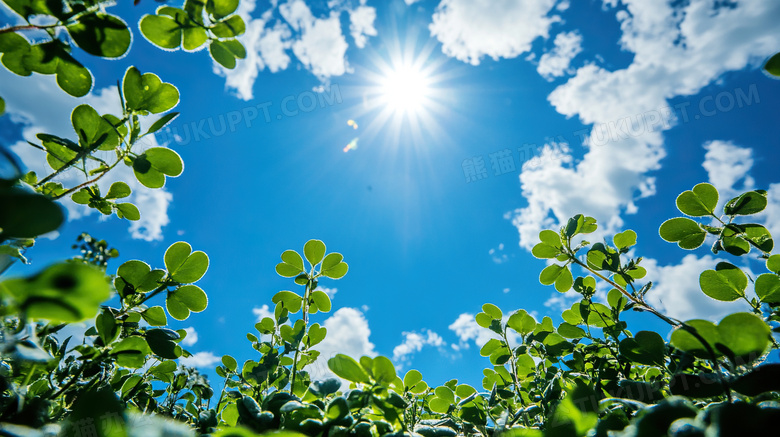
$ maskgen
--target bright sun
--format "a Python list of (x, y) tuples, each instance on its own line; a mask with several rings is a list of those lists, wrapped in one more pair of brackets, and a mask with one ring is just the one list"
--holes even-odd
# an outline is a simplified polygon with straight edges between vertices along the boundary
[(384, 101), (396, 114), (411, 113), (416, 113), (423, 109), (429, 97), (430, 91), (429, 87), (430, 81), (424, 72), (418, 68), (410, 66), (399, 66), (386, 74), (381, 83), (381, 96)]

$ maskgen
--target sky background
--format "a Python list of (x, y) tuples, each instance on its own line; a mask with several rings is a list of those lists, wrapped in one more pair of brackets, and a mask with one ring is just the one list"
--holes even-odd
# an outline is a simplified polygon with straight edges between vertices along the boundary
[[(79, 100), (66, 95), (49, 76), (20, 77), (0, 68), (0, 94), (6, 101), (6, 115), (0, 118), (0, 141), (19, 155), (28, 168), (46, 174), (45, 157), (22, 141), (42, 132), (74, 137), (68, 118), (72, 108), (86, 101), (102, 112), (118, 112), (116, 81), (133, 65), (179, 87), (181, 116), (145, 146), (169, 146), (185, 160), (185, 172), (156, 191), (131, 183), (143, 219), (133, 224), (64, 202), (70, 220), (52, 238), (43, 238), (27, 253), (32, 265), (14, 265), (10, 274), (29, 274), (62, 257), (82, 230), (109, 241), (122, 255), (108, 266), (111, 273), (125, 260), (140, 259), (162, 268), (165, 248), (181, 239), (210, 255), (209, 273), (198, 283), (210, 296), (207, 310), (171, 327), (190, 329), (185, 345), (195, 356), (188, 361), (214, 377), (213, 367), (224, 353), (242, 360), (258, 358), (244, 336), (272, 308), (271, 296), (296, 285), (273, 272), (281, 253), (316, 237), (344, 256), (351, 269), (344, 279), (320, 281), (333, 300), (333, 311), (312, 318), (328, 327), (328, 337), (319, 347), (325, 360), (336, 353), (391, 357), (401, 370), (420, 369), (429, 385), (438, 385), (453, 377), (480, 386), (482, 368), (491, 366), (477, 351), (491, 335), (477, 326), (473, 317), (485, 302), (496, 304), (507, 314), (520, 308), (560, 323), (560, 312), (579, 299), (539, 284), (537, 276), (546, 263), (529, 254), (541, 229), (554, 229), (578, 212), (597, 217), (601, 229), (588, 240), (596, 241), (630, 227), (640, 235), (634, 254), (642, 257), (654, 286), (648, 298), (672, 317), (717, 319), (747, 305), (715, 303), (700, 292), (697, 275), (724, 259), (761, 274), (760, 262), (712, 254), (707, 245), (689, 253), (659, 239), (658, 226), (677, 214), (674, 197), (702, 181), (718, 187), (722, 202), (746, 189), (768, 189), (769, 208), (756, 219), (780, 236), (779, 139), (780, 83), (760, 72), (761, 63), (780, 49), (780, 2), (758, 0), (729, 2), (696, 0), (679, 2), (592, 0), (250, 1), (242, 0), (239, 10), (248, 25), (242, 40), (250, 55), (232, 71), (215, 65), (207, 53), (163, 52), (142, 37), (136, 23), (158, 4), (144, 0), (135, 8), (128, 1), (107, 10), (129, 22), (135, 36), (128, 56), (111, 62), (73, 51), (97, 79), (91, 94)], [(403, 112), (389, 104), (382, 84), (397, 70), (419, 70), (427, 83), (418, 110)], [(626, 314), (632, 330), (655, 329), (667, 336), (670, 328), (646, 314)], [(134, 181), (128, 169), (118, 169), (112, 180)], [(10, 11), (0, 6), (2, 24), (18, 22)], [(357, 150), (342, 150), (357, 137)]]

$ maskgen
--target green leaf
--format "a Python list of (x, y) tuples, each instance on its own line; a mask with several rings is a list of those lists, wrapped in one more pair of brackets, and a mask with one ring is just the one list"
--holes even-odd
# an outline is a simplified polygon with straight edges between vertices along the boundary
[(161, 117), (153, 123), (151, 127), (147, 131), (144, 135), (152, 134), (158, 131), (170, 123), (173, 119), (177, 118), (180, 113), (178, 112), (171, 112)]
[(241, 35), (245, 33), (246, 27), (244, 20), (239, 15), (234, 15), (226, 20), (216, 24), (211, 30), (213, 34), (219, 38), (233, 38)]
[(330, 253), (322, 260), (321, 273), (327, 277), (334, 279), (340, 279), (348, 272), (348, 265), (342, 261), (344, 257), (339, 253)]
[(737, 364), (743, 364), (747, 362), (753, 361), (761, 356), (770, 344), (771, 332), (769, 327), (762, 319), (751, 313), (735, 313), (727, 316), (718, 324), (718, 330), (721, 342), (735, 355)]
[(610, 306), (615, 309), (622, 310), (624, 306), (625, 306), (627, 302), (627, 298), (620, 291), (616, 289), (611, 289), (607, 296), (607, 300)]
[(708, 296), (714, 299), (722, 301), (734, 301), (744, 296), (744, 292), (748, 283), (748, 279), (741, 269), (727, 262), (718, 263), (715, 270), (707, 270), (701, 273), (699, 280), (701, 290)]
[(680, 248), (690, 250), (700, 247), (703, 243), (707, 233), (694, 221), (690, 219), (681, 217), (671, 219), (664, 222), (659, 229), (660, 236), (665, 240), (669, 242), (677, 242)]
[(637, 239), (637, 235), (635, 231), (629, 229), (617, 234), (613, 237), (613, 241), (615, 245), (618, 249), (627, 249), (632, 246), (636, 244)]
[(502, 311), (495, 305), (489, 303), (485, 303), (482, 307), (483, 312), (490, 316), (493, 320), (501, 320), (503, 316)]
[(137, 335), (133, 335), (125, 338), (112, 348), (110, 354), (115, 356), (117, 364), (124, 367), (135, 368), (139, 368), (144, 366), (146, 360), (146, 356), (150, 353), (149, 345), (143, 337)]
[(206, 272), (208, 268), (209, 262), (208, 256), (202, 251), (191, 252), (191, 247), (188, 243), (179, 241), (173, 244), (167, 249), (164, 258), (165, 264), (169, 274), (174, 281), (182, 283), (193, 283), (199, 280)]
[(714, 210), (717, 205), (719, 197), (717, 189), (709, 183), (699, 183), (692, 190), (686, 191), (680, 194), (676, 201), (677, 206), (680, 211), (687, 215), (697, 217), (701, 216), (714, 215)]
[(343, 418), (347, 416), (350, 412), (349, 407), (347, 401), (344, 397), (336, 397), (329, 402), (326, 408), (326, 412), (325, 416), (331, 420), (338, 420)]
[(766, 264), (766, 266), (768, 270), (777, 274), (780, 274), (780, 254), (774, 254), (776, 255), (772, 255), (767, 259)]
[(366, 383), (370, 382), (368, 376), (360, 365), (352, 358), (346, 355), (338, 354), (329, 360), (328, 361), (328, 368), (338, 376), (349, 381), (361, 383)]
[(641, 364), (659, 366), (663, 366), (665, 358), (665, 343), (662, 337), (655, 332), (649, 331), (640, 331), (632, 338), (626, 338), (621, 341), (619, 346), (620, 354), (632, 361)]
[(58, 229), (64, 221), (64, 215), (59, 205), (41, 195), (17, 188), (0, 188), (0, 239), (11, 238), (34, 238), (38, 236)]
[(724, 213), (728, 215), (749, 215), (757, 213), (764, 210), (767, 205), (767, 201), (766, 194), (755, 191), (749, 191), (738, 196), (729, 201), (724, 207)]
[(96, 318), (95, 326), (104, 345), (107, 345), (114, 341), (119, 335), (119, 329), (115, 318), (111, 312), (105, 310), (100, 312)]
[(171, 17), (160, 15), (145, 15), (140, 21), (139, 25), (141, 32), (147, 40), (161, 48), (166, 49), (176, 49), (181, 45), (182, 39), (182, 30), (180, 25)]
[(546, 336), (542, 342), (545, 346), (547, 353), (551, 355), (556, 357), (560, 356), (564, 356), (572, 352), (574, 347), (571, 343), (564, 339), (564, 337), (556, 333), (551, 333)]
[(575, 339), (585, 337), (586, 333), (583, 329), (577, 326), (572, 325), (566, 322), (562, 322), (558, 327), (557, 331), (562, 337), (571, 339)]
[(297, 294), (291, 291), (280, 291), (273, 296), (272, 301), (275, 304), (282, 303), (284, 307), (291, 313), (295, 313), (299, 311), (302, 306), (303, 298)]
[(309, 240), (304, 246), (304, 255), (311, 265), (315, 266), (320, 263), (323, 259), (326, 251), (326, 246), (322, 241), (318, 240)]
[(210, 54), (214, 60), (227, 69), (231, 69), (235, 68), (236, 64), (236, 57), (225, 43), (217, 40), (213, 40), (209, 46), (209, 50)]
[(134, 204), (130, 203), (120, 203), (116, 205), (117, 213), (118, 217), (133, 221), (136, 221), (140, 219), (140, 213), (138, 209)]
[(161, 306), (153, 306), (142, 312), (141, 315), (146, 322), (153, 326), (163, 326), (167, 325), (167, 317), (164, 310)]
[(67, 26), (66, 28), (76, 45), (92, 55), (109, 58), (117, 58), (123, 55), (128, 51), (131, 41), (131, 33), (125, 22), (116, 16), (102, 13), (94, 13), (81, 16), (76, 23)]
[(155, 114), (167, 111), (171, 109), (177, 105), (179, 101), (179, 93), (176, 87), (169, 83), (162, 82), (158, 76), (152, 73), (146, 73), (142, 75), (138, 69), (134, 67), (130, 67), (126, 72), (123, 82), (123, 92), (126, 102), (126, 104), (129, 109), (141, 112), (150, 112)]
[(282, 253), (281, 258), (283, 262), (295, 268), (296, 270), (296, 275), (305, 271), (304, 266), (303, 260), (297, 252), (293, 250), (288, 250)]
[(507, 325), (514, 330), (522, 335), (526, 335), (530, 333), (534, 330), (536, 326), (536, 322), (534, 318), (528, 314), (525, 310), (519, 310), (511, 314), (509, 318), (508, 317)]
[(228, 355), (224, 355), (221, 360), (223, 364), (226, 368), (232, 372), (236, 372), (238, 364), (236, 360), (232, 356)]
[(408, 389), (413, 387), (419, 383), (422, 382), (423, 378), (422, 374), (418, 370), (412, 369), (406, 373), (403, 379), (404, 386)]
[(311, 293), (311, 298), (316, 305), (318, 310), (322, 312), (329, 312), (331, 309), (331, 300), (327, 294), (320, 290), (316, 290)]
[(556, 290), (563, 293), (569, 290), (573, 284), (573, 279), (570, 270), (565, 266), (561, 266), (556, 264), (552, 264), (543, 269), (540, 275), (540, 282), (544, 285), (550, 285), (555, 284)]
[(182, 349), (176, 342), (180, 339), (180, 335), (177, 332), (170, 329), (160, 328), (146, 330), (146, 340), (152, 352), (161, 357), (167, 359), (178, 359), (182, 354)]
[(105, 197), (107, 199), (115, 199), (128, 197), (132, 192), (130, 188), (126, 183), (121, 181), (117, 181), (112, 184), (108, 192)]
[(184, 320), (189, 317), (190, 312), (201, 312), (207, 307), (208, 301), (206, 293), (201, 289), (194, 285), (185, 285), (175, 290), (168, 293), (166, 301), (166, 307), (170, 315), (177, 320)]
[(780, 277), (774, 274), (766, 273), (759, 276), (758, 277), (755, 282), (755, 291), (762, 303), (766, 303), (772, 306), (780, 305)]
[(85, 264), (62, 263), (53, 265), (32, 277), (8, 279), (0, 284), (0, 295), (4, 294), (11, 297), (20, 311), (32, 319), (44, 319), (54, 322), (74, 323), (95, 317), (101, 304), (110, 297), (110, 289), (107, 279), (102, 271)]
[(198, 27), (185, 27), (182, 31), (182, 46), (185, 51), (197, 51), (202, 45), (208, 41), (208, 35), (205, 29)]
[(159, 147), (155, 147), (147, 150), (133, 161), (133, 168), (136, 178), (145, 186), (151, 188), (160, 188), (164, 186), (165, 182), (165, 176), (174, 177), (179, 176), (183, 170), (183, 162), (177, 153), (171, 149)]
[(0, 115), (3, 115), (5, 111), (5, 102), (3, 98), (1, 96), (0, 99)]
[(208, 12), (213, 15), (217, 19), (225, 17), (235, 12), (239, 4), (239, 0), (212, 0), (206, 3), (206, 7)]
[[(692, 334), (688, 332), (682, 327), (673, 330), (671, 337), (670, 343), (675, 347), (691, 354), (699, 358), (707, 359), (711, 358), (704, 344)], [(723, 356), (716, 347), (716, 343), (720, 342), (720, 335), (718, 331), (718, 327), (713, 323), (706, 320), (697, 319), (686, 321), (685, 324), (694, 329), (698, 334), (714, 352), (716, 357)]]
[(57, 17), (62, 17), (63, 7), (62, 2), (49, 0), (3, 0), (3, 2), (11, 9), (23, 17), (28, 18), (33, 15), (49, 15)]
[(780, 77), (780, 53), (776, 53), (776, 54), (769, 58), (764, 65), (763, 69), (769, 74), (776, 77)]
[(321, 327), (319, 324), (315, 323), (309, 327), (309, 333), (308, 331), (309, 341), (309, 345), (312, 346), (317, 344), (321, 342), (325, 339), (327, 333), (327, 329), (325, 327)]
[(397, 377), (395, 369), (392, 363), (387, 357), (382, 356), (378, 356), (372, 359), (372, 374), (377, 383), (383, 383), (386, 385), (394, 381)]

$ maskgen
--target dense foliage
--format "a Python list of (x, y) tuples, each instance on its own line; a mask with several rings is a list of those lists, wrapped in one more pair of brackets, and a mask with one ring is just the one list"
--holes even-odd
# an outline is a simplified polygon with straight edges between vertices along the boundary
[[(653, 289), (639, 258), (633, 256), (638, 234), (628, 229), (593, 245), (582, 238), (598, 229), (595, 218), (577, 215), (558, 230), (543, 230), (532, 254), (548, 261), (539, 281), (563, 293), (573, 289), (582, 299), (564, 312), (557, 328), (549, 316), (539, 322), (522, 309), (506, 315), (495, 305), (485, 303), (475, 322), (495, 335), (479, 351), (489, 362), (479, 388), (452, 381), (431, 388), (416, 369), (399, 376), (389, 358), (335, 355), (326, 364), (340, 379), (312, 380), (307, 368), (320, 358), (316, 346), (326, 338), (327, 329), (309, 321), (309, 314), (330, 312), (331, 301), (317, 283), (346, 276), (348, 267), (340, 253), (328, 253), (323, 241), (309, 240), (301, 252), (284, 251), (275, 272), (292, 280), (293, 290), (273, 295), (274, 315), (261, 320), (247, 337), (258, 358), (241, 363), (226, 355), (215, 371), (224, 380), (214, 386), (194, 369), (180, 365), (176, 360), (191, 355), (180, 345), (187, 332), (166, 328), (169, 317), (180, 321), (207, 308), (207, 294), (196, 284), (208, 271), (209, 257), (183, 241), (172, 244), (158, 260), (129, 260), (115, 268), (109, 264), (119, 251), (85, 233), (77, 238), (78, 255), (27, 276), (0, 280), (0, 361), (0, 435), (96, 436), (213, 434), (247, 436), (269, 432), (325, 436), (421, 435), (426, 436), (482, 435), (531, 436), (701, 436), (765, 434), (780, 421), (780, 364), (767, 363), (768, 354), (779, 347), (773, 336), (780, 320), (780, 255), (772, 255), (773, 239), (766, 227), (748, 220), (767, 206), (765, 191), (749, 191), (727, 201), (718, 210), (719, 192), (704, 182), (677, 197), (677, 207), (686, 217), (672, 218), (661, 225), (660, 237), (690, 251), (712, 240), (712, 252), (737, 257), (758, 253), (767, 270), (754, 279), (733, 263), (723, 262), (700, 274), (701, 292), (718, 301), (746, 300), (752, 311), (727, 315), (716, 324), (705, 320), (680, 321), (663, 314), (645, 299)], [(168, 147), (138, 148), (139, 140), (167, 125), (177, 114), (178, 90), (154, 74), (129, 67), (119, 86), (121, 106), (112, 114), (101, 114), (85, 103), (71, 113), (73, 139), (40, 133), (35, 144), (52, 169), (49, 175), (24, 174), (10, 151), (0, 148), (9, 171), (0, 178), (0, 274), (17, 258), (21, 263), (36, 237), (59, 228), (65, 218), (58, 201), (71, 201), (132, 221), (141, 217), (136, 206), (120, 201), (131, 194), (129, 184), (118, 180), (103, 194), (95, 183), (118, 165), (128, 165), (142, 185), (155, 189), (184, 171), (180, 156)], [(72, 96), (85, 96), (92, 87), (92, 75), (71, 53), (74, 45), (90, 55), (108, 58), (123, 56), (130, 48), (132, 32), (123, 20), (104, 11), (109, 4), (95, 0), (2, 0), (28, 23), (0, 30), (2, 66), (19, 75), (54, 74), (60, 87)], [(141, 34), (160, 48), (193, 51), (207, 44), (212, 58), (229, 69), (246, 53), (235, 37), (244, 33), (244, 21), (235, 13), (239, 0), (186, 0), (181, 8), (164, 6), (139, 21)], [(623, 318), (627, 311), (639, 311), (668, 323), (672, 333), (647, 331), (632, 332)], [(65, 171), (83, 173), (84, 182), (68, 188), (55, 180)], [(82, 341), (61, 335), (66, 325), (87, 321)], [(777, 54), (764, 67), (771, 74), (779, 75)], [(49, 36), (32, 43), (23, 35), (32, 30)], [(142, 117), (158, 117), (144, 133), (140, 127)], [(609, 289), (604, 300), (596, 298), (599, 281)]]

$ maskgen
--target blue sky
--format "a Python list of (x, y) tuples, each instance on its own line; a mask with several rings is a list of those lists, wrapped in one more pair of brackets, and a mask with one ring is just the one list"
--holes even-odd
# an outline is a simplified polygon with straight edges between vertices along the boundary
[[(171, 147), (183, 157), (186, 171), (157, 191), (137, 187), (133, 200), (141, 208), (142, 220), (133, 226), (67, 205), (70, 219), (55, 238), (42, 240), (28, 253), (33, 265), (13, 267), (16, 274), (36, 270), (61, 256), (84, 229), (120, 249), (121, 261), (139, 258), (159, 267), (167, 246), (182, 239), (211, 256), (210, 270), (200, 284), (210, 297), (208, 309), (173, 327), (195, 329), (188, 348), (204, 371), (214, 366), (214, 358), (228, 353), (241, 360), (256, 358), (244, 335), (271, 305), (272, 295), (293, 285), (273, 272), (281, 252), (317, 238), (344, 255), (351, 268), (344, 280), (321, 282), (333, 295), (333, 312), (313, 318), (330, 329), (322, 354), (387, 355), (404, 369), (418, 368), (432, 385), (454, 377), (478, 385), (488, 361), (478, 356), (479, 346), (489, 338), (472, 320), (482, 304), (490, 301), (508, 313), (519, 308), (560, 321), (559, 313), (577, 299), (538, 284), (538, 274), (546, 264), (529, 254), (539, 230), (553, 228), (577, 212), (595, 216), (603, 226), (591, 242), (630, 227), (640, 234), (636, 254), (643, 256), (654, 286), (649, 298), (676, 318), (717, 318), (741, 305), (716, 305), (698, 290), (698, 274), (725, 257), (712, 255), (706, 247), (687, 253), (657, 237), (658, 225), (675, 214), (674, 197), (699, 182), (713, 182), (724, 198), (750, 188), (768, 189), (770, 206), (759, 220), (780, 235), (780, 181), (775, 170), (778, 157), (780, 84), (759, 71), (763, 60), (780, 49), (780, 3), (756, 0), (715, 7), (711, 1), (674, 2), (672, 6), (653, 1), (575, 1), (548, 0), (479, 2), (471, 0), (373, 1), (242, 1), (241, 12), (249, 26), (242, 39), (251, 56), (231, 72), (214, 65), (206, 53), (162, 52), (143, 38), (135, 25), (132, 51), (121, 60), (104, 61), (76, 52), (98, 79), (90, 95), (80, 100), (68, 97), (47, 77), (20, 78), (0, 68), (0, 94), (8, 104), (0, 135), (32, 170), (45, 171), (43, 157), (20, 141), (41, 132), (69, 135), (69, 111), (83, 100), (108, 113), (117, 102), (115, 83), (131, 64), (179, 87), (181, 116), (151, 142)], [(397, 71), (424, 82), (409, 99), (424, 95), (415, 111), (397, 108), (384, 85)], [(133, 24), (158, 5), (144, 0), (139, 6), (124, 4), (108, 9)], [(669, 328), (642, 314), (627, 315), (634, 330)], [(484, 160), (484, 178), (468, 181), (476, 157)], [(758, 262), (730, 260), (760, 273)], [(10, 12), (2, 8), (4, 24), (15, 22)], [(396, 94), (416, 85), (411, 81), (392, 91)], [(358, 149), (342, 151), (356, 137)], [(494, 163), (506, 149), (510, 159)], [(202, 129), (200, 138), (193, 137), (193, 125)]]

